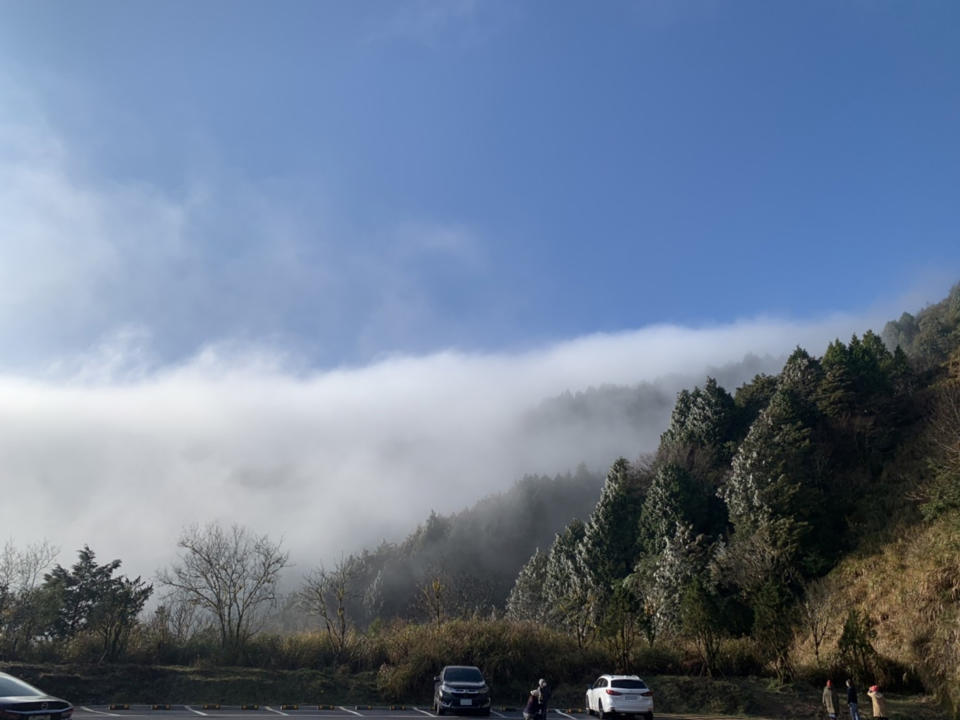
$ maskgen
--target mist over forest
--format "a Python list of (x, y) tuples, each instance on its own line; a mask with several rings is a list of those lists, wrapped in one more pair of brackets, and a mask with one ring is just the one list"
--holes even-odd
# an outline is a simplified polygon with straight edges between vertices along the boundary
[[(0, 669), (70, 701), (81, 720), (128, 702), (190, 714), (206, 703), (282, 714), (287, 702), (348, 715), (403, 707), (407, 717), (467, 708), (510, 720), (531, 698), (531, 680), (550, 679), (550, 708), (573, 719), (627, 715), (612, 689), (583, 692), (601, 673), (636, 674), (647, 680), (659, 717), (806, 718), (837, 714), (827, 683), (855, 682), (864, 718), (960, 720), (960, 64), (960, 2), (796, 2), (688, 0), (438, 0), (77, 2), (0, 0)], [(477, 665), (488, 686), (469, 701), (432, 680), (445, 664)]]
[[(960, 501), (960, 284), (945, 300), (846, 340), (835, 339), (819, 357), (798, 346), (775, 372), (762, 371), (776, 360), (749, 356), (668, 397), (681, 375), (656, 383), (602, 386), (543, 400), (527, 412), (528, 434), (590, 429), (601, 434), (621, 423), (639, 451), (615, 458), (600, 472), (581, 462), (572, 472), (525, 475), (507, 488), (452, 512), (430, 511), (402, 540), (384, 540), (330, 562), (296, 567), (287, 541), (235, 524), (190, 525), (180, 534), (177, 557), (150, 579), (130, 574), (119, 557), (100, 565), (100, 554), (85, 544), (70, 567), (56, 562), (57, 549), (46, 543), (5, 547), (0, 562), (0, 649), (7, 657), (178, 664), (204, 657), (221, 663), (280, 668), (343, 666), (376, 673), (377, 692), (394, 699), (423, 692), (423, 665), (434, 665), (453, 651), (437, 645), (468, 642), (466, 660), (505, 670), (552, 645), (555, 677), (579, 678), (600, 667), (776, 677), (779, 682), (847, 673), (902, 691), (929, 690), (957, 711), (955, 627), (960, 614), (955, 598), (960, 558), (956, 527)], [(669, 416), (651, 451), (643, 451), (644, 433), (654, 433), (665, 407)], [(364, 506), (353, 517), (363, 523)]]
[(776, 357), (747, 354), (742, 360), (717, 367), (709, 367), (701, 374), (668, 374), (651, 381), (628, 385), (606, 384), (545, 399), (533, 408), (522, 414), (519, 433), (530, 448), (531, 457), (549, 459), (550, 467), (532, 468), (532, 472), (561, 472), (571, 470), (581, 462), (594, 469), (606, 467), (614, 458), (621, 456), (635, 457), (656, 450), (661, 434), (667, 426), (678, 393), (687, 388), (703, 384), (709, 376), (725, 387), (737, 387), (758, 374), (775, 373), (781, 368), (786, 355)]
[(488, 495), (505, 491), (524, 476), (573, 473), (580, 464), (599, 473), (617, 456), (635, 457), (656, 447), (678, 388), (703, 381), (710, 370), (734, 383), (775, 366), (800, 336), (818, 348), (866, 320), (843, 316), (804, 325), (761, 321), (701, 329), (654, 327), (624, 334), (592, 336), (514, 354), (472, 355), (452, 351), (423, 357), (390, 357), (370, 366), (296, 374), (269, 353), (237, 358), (210, 350), (189, 363), (131, 378), (54, 380), (0, 376), (5, 401), (0, 410), (0, 450), (9, 472), (21, 480), (8, 488), (9, 507), (45, 499), (51, 520), (41, 529), (13, 512), (3, 520), (21, 544), (48, 541), (59, 549), (61, 563), (86, 542), (103, 557), (121, 557), (132, 572), (148, 577), (171, 561), (182, 528), (214, 521), (235, 522), (285, 540), (297, 567), (292, 581), (309, 568), (387, 541), (398, 542), (433, 510), (442, 515), (455, 513)]

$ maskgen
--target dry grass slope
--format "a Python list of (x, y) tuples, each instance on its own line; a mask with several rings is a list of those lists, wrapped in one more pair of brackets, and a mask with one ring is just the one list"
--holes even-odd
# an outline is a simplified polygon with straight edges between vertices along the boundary
[[(831, 573), (833, 592), (829, 600), (834, 615), (820, 653), (827, 663), (835, 656), (847, 609), (858, 609), (870, 619), (875, 635), (872, 642), (879, 654), (905, 668), (906, 677), (884, 678), (888, 683), (913, 684), (920, 680), (926, 687), (942, 688), (940, 700), (955, 719), (960, 716), (960, 516), (950, 515), (929, 524), (914, 526), (903, 536), (870, 554), (846, 557)], [(813, 663), (812, 644), (806, 637), (797, 647), (797, 662), (809, 665)]]

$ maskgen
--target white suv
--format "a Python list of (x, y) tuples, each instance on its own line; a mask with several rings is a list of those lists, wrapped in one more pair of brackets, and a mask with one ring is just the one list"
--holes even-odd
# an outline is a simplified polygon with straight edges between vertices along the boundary
[(641, 715), (647, 720), (653, 720), (653, 693), (637, 675), (614, 675), (606, 674), (600, 676), (591, 687), (587, 687), (585, 704), (588, 714), (592, 715), (596, 714), (600, 719), (617, 714)]

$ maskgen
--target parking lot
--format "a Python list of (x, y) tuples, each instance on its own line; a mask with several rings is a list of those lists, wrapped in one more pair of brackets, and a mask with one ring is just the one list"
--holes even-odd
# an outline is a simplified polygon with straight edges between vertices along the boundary
[[(333, 706), (301, 705), (296, 708), (284, 705), (263, 705), (244, 709), (240, 706), (221, 706), (217, 709), (200, 705), (186, 705), (179, 704), (170, 706), (138, 705), (124, 706), (120, 709), (109, 705), (75, 705), (74, 717), (78, 720), (104, 720), (108, 718), (149, 718), (153, 720), (196, 720), (197, 716), (214, 718), (245, 718), (249, 720), (275, 720), (279, 715), (294, 718), (326, 718), (347, 720), (360, 717), (376, 720), (408, 720), (412, 718), (437, 717), (430, 709), (419, 706)], [(742, 720), (734, 716), (708, 716), (689, 714), (655, 713), (654, 718), (674, 720)], [(553, 710), (548, 711), (548, 720), (586, 720), (589, 716), (582, 710)], [(523, 716), (520, 708), (491, 709), (491, 717), (518, 720)]]
[[(226, 706), (212, 707), (199, 705), (135, 705), (123, 706), (99, 705), (77, 705), (73, 717), (85, 720), (96, 720), (100, 718), (138, 718), (143, 717), (166, 718), (170, 720), (195, 720), (198, 716), (216, 718), (246, 718), (250, 720), (262, 720), (269, 718), (276, 720), (277, 716), (285, 716), (293, 718), (348, 718), (360, 717), (387, 720), (402, 720), (408, 718), (437, 717), (429, 707), (411, 706), (326, 706), (310, 705), (290, 706), (286, 705)], [(585, 713), (570, 713), (560, 710), (550, 710), (548, 720), (579, 720), (586, 717)], [(491, 717), (516, 720), (522, 717), (521, 709), (491, 709)]]

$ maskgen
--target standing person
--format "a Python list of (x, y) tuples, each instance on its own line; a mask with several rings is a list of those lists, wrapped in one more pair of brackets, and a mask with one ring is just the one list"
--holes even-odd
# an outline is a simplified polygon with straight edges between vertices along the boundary
[(523, 720), (538, 720), (540, 712), (541, 701), (540, 700), (540, 690), (539, 687), (530, 691), (526, 704), (523, 711)]
[(874, 720), (887, 720), (887, 710), (886, 701), (880, 689), (879, 685), (874, 685), (869, 688), (868, 693), (872, 702), (872, 712)]
[(856, 688), (851, 679), (847, 679), (846, 683), (847, 699), (851, 720), (861, 720), (858, 708), (858, 698)]
[(839, 703), (838, 694), (832, 685), (832, 681), (828, 678), (823, 691), (822, 700), (828, 716), (832, 720), (836, 720)]
[(547, 711), (547, 705), (551, 695), (551, 689), (544, 678), (541, 678), (538, 683), (538, 687), (540, 703), (540, 717), (545, 720)]

